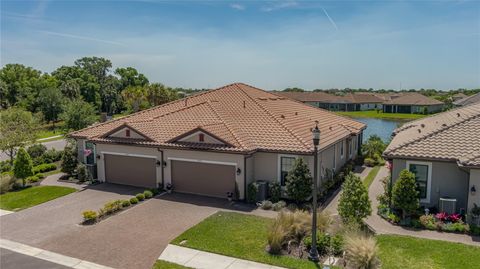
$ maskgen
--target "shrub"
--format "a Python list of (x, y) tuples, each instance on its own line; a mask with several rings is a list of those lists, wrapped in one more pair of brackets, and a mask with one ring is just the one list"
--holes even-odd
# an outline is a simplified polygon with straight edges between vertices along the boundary
[(131, 204), (132, 203), (128, 200), (122, 200), (121, 206), (124, 208), (129, 207)]
[(284, 226), (280, 222), (276, 221), (272, 224), (272, 225), (268, 231), (267, 236), (267, 241), (269, 248), (269, 253), (274, 254), (280, 254), (281, 251), (286, 241), (286, 240), (288, 233)]
[(89, 210), (82, 212), (82, 213), (84, 220), (84, 222), (96, 222), (98, 218), (97, 212), (90, 210)]
[(419, 208), (419, 193), (417, 190), (417, 186), (414, 174), (404, 168), (401, 172), (392, 190), (392, 203), (394, 207), (402, 210), (402, 218), (404, 219), (406, 215), (411, 213), (415, 211)]
[(393, 223), (399, 223), (400, 221), (400, 216), (399, 218), (396, 214), (392, 213), (389, 213), (387, 216), (388, 220), (389, 220)]
[(464, 233), (468, 231), (469, 231), (469, 227), (462, 222), (457, 222), (455, 223), (450, 223), (443, 225), (442, 229), (449, 232), (455, 232)]
[(159, 194), (160, 192), (161, 191), (157, 188), (153, 188), (149, 190), (152, 192), (153, 196), (155, 196)]
[(381, 205), (388, 206), (390, 205), (391, 201), (392, 194), (391, 181), (389, 176), (382, 178), (382, 180), (381, 181), (383, 186), (384, 192), (377, 197), (377, 199)]
[(376, 165), (376, 161), (374, 159), (370, 158), (365, 158), (364, 160), (364, 164), (367, 166), (372, 167)]
[(27, 177), (31, 176), (35, 173), (32, 170), (33, 164), (32, 166), (32, 161), (26, 150), (24, 148), (20, 148), (18, 151), (16, 158), (15, 157), (13, 172), (14, 170), (14, 176), (17, 178), (22, 179), (22, 185), (25, 186), (26, 181), (25, 183)]
[(343, 250), (344, 243), (344, 239), (342, 235), (341, 234), (337, 234), (331, 238), (331, 250), (333, 255), (338, 256), (342, 254)]
[(419, 220), (422, 226), (428, 229), (432, 229), (431, 228), (435, 229), (436, 226), (435, 223), (436, 222), (434, 216), (431, 214), (427, 214), (429, 215), (424, 215), (420, 216)]
[(288, 197), (296, 201), (297, 204), (306, 200), (310, 196), (312, 192), (312, 188), (313, 180), (307, 165), (303, 158), (296, 158), (292, 170), (288, 172), (286, 179), (286, 190)]
[(36, 175), (32, 175), (34, 176), (27, 177), (25, 180), (29, 183), (34, 183), (38, 182), (40, 178)]
[(380, 268), (380, 261), (378, 257), (378, 252), (379, 252), (376, 240), (372, 237), (355, 233), (353, 234), (349, 233), (345, 238), (344, 245), (345, 255), (344, 257), (348, 265), (353, 268), (371, 269)]
[(71, 143), (69, 143), (65, 148), (62, 155), (62, 162), (61, 167), (62, 165), (61, 171), (69, 175), (73, 175), (78, 164), (77, 155), (77, 149), (75, 144)]
[(147, 190), (145, 190), (143, 194), (145, 198), (145, 199), (149, 199), (153, 197), (153, 193), (151, 191)]
[(254, 182), (252, 182), (248, 185), (247, 192), (247, 201), (250, 203), (255, 203), (257, 200), (258, 187), (258, 183)]
[(129, 200), (132, 205), (135, 204), (136, 204), (140, 201), (135, 197), (133, 197)]
[(89, 181), (92, 180), (92, 176), (90, 172), (87, 168), (85, 164), (79, 163), (76, 169), (77, 173), (77, 179), (81, 182)]
[(34, 144), (27, 148), (27, 151), (31, 158), (38, 158), (42, 156), (47, 150), (46, 146), (42, 144)]
[(280, 200), (281, 196), (281, 187), (278, 181), (274, 181), (269, 184), (269, 188), (270, 200), (274, 203), (278, 202)]
[(475, 203), (474, 202), (474, 206), (471, 210), (471, 214), (475, 217), (480, 217), (480, 207)]
[(11, 175), (7, 173), (2, 173), (4, 174), (0, 174), (0, 194), (2, 194), (11, 190), (14, 183), (15, 182), (15, 178)]
[(2, 173), (7, 172), (12, 170), (12, 167), (9, 161), (0, 161), (0, 173)]
[(310, 232), (311, 227), (311, 217), (309, 213), (302, 211), (291, 212), (287, 211), (281, 211), (278, 215), (271, 227), (267, 236), (267, 240), (269, 245), (269, 249), (270, 253), (275, 254), (280, 253), (281, 249), (286, 242), (290, 240), (293, 240), (298, 243)]
[(347, 176), (345, 181), (342, 186), (342, 191), (339, 202), (338, 209), (339, 214), (344, 222), (351, 222), (353, 221), (359, 223), (364, 218), (371, 214), (371, 203), (368, 196), (368, 192), (365, 186), (359, 177), (352, 173), (349, 173)]
[(116, 201), (112, 201), (105, 204), (103, 208), (106, 214), (112, 214), (122, 209), (122, 200), (114, 200)]
[[(329, 233), (321, 233), (317, 235), (317, 250), (320, 255), (332, 254), (336, 256), (340, 255), (343, 251), (343, 242), (344, 240), (342, 235), (338, 234), (332, 237)], [(303, 241), (307, 249), (310, 249), (312, 245), (312, 240), (311, 236), (306, 236)]]
[(274, 211), (279, 211), (284, 208), (286, 207), (286, 202), (281, 200), (282, 201), (279, 201), (275, 203), (274, 203), (272, 207)]
[(289, 203), (291, 204), (288, 204), (287, 209), (293, 212), (297, 210), (298, 208), (299, 207), (295, 204), (293, 203)]
[(57, 165), (53, 163), (49, 163), (47, 164), (41, 164), (34, 167), (33, 168), (33, 172), (34, 174), (46, 172), (52, 171), (57, 169)]
[(98, 211), (98, 216), (99, 218), (104, 216), (106, 213), (105, 209), (104, 208), (100, 208)]
[(145, 199), (145, 195), (143, 193), (139, 193), (134, 196), (139, 200), (137, 201), (143, 201)]
[(471, 234), (476, 236), (480, 236), (480, 226), (474, 225), (476, 224), (471, 224), (469, 227)]
[(272, 209), (273, 204), (272, 203), (272, 202), (268, 200), (265, 200), (259, 203), (258, 204), (259, 207), (265, 210), (269, 210)]
[(51, 163), (59, 161), (62, 159), (63, 151), (57, 151), (57, 150), (53, 148), (48, 150), (39, 158), (41, 159), (43, 163)]
[(38, 173), (34, 175), (40, 179), (46, 178), (44, 177), (46, 176), (42, 173)]
[(377, 135), (373, 135), (368, 138), (368, 139), (362, 146), (362, 152), (365, 157), (374, 159), (375, 154), (381, 155), (386, 148), (387, 144), (383, 142), (381, 138)]

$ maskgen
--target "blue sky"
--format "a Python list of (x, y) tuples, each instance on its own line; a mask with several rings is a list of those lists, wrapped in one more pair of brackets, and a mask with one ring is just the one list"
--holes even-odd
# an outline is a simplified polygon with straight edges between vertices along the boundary
[(149, 80), (176, 87), (212, 88), (233, 82), (244, 82), (266, 89), (281, 89), (295, 86), (308, 89), (321, 88), (359, 88), (427, 88), (448, 89), (480, 87), (480, 2), (476, 1), (158, 1), (154, 0), (132, 1), (1, 1), (1, 64), (20, 63), (49, 72), (62, 65), (72, 65), (75, 59), (85, 56), (99, 56), (111, 59), (115, 67), (132, 66), (148, 76)]

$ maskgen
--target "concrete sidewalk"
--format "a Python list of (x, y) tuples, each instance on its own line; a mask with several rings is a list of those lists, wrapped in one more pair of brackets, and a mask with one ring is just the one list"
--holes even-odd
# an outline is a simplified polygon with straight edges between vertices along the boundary
[(391, 234), (409, 236), (421, 238), (446, 241), (460, 243), (477, 246), (480, 246), (480, 237), (461, 234), (416, 229), (393, 225), (382, 218), (377, 214), (377, 210), (379, 202), (376, 197), (384, 192), (381, 180), (382, 178), (389, 176), (389, 170), (385, 167), (381, 167), (377, 175), (369, 189), (369, 197), (372, 203), (372, 215), (367, 218), (365, 222), (376, 234)]
[(202, 269), (285, 269), (285, 268), (249, 261), (202, 251), (192, 249), (169, 244), (162, 253), (159, 259), (188, 267)]

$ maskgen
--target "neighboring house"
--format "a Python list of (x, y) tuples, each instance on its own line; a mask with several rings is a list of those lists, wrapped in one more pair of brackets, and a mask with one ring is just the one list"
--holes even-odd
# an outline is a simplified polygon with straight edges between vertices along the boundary
[(463, 93), (458, 93), (456, 94), (451, 97), (451, 101), (454, 102), (465, 98), (468, 97), (468, 96)]
[(380, 93), (366, 92), (348, 93), (344, 95), (335, 95), (322, 92), (277, 92), (277, 94), (317, 107), (326, 109), (332, 111), (359, 111), (379, 109), (386, 113), (435, 113), (443, 110), (444, 103), (434, 99), (430, 98), (418, 93), (408, 93), (404, 92), (398, 93)]
[[(89, 165), (97, 168), (98, 181), (153, 188), (172, 184), (174, 191), (217, 197), (227, 197), (227, 192), (237, 193), (237, 199), (245, 199), (247, 184), (256, 180), (277, 181), (284, 185), (286, 174), (291, 170), (295, 158), (304, 158), (313, 174), (313, 148), (311, 132), (317, 120), (321, 133), (318, 166), (323, 173), (327, 168), (337, 171), (349, 160), (355, 158), (360, 150), (360, 144), (362, 133), (366, 126), (362, 123), (273, 94), (245, 84), (236, 83), (213, 90), (204, 92), (107, 122), (94, 125), (69, 134), (78, 141), (79, 158)], [(317, 180), (321, 181), (320, 172)], [(85, 156), (84, 152), (93, 154)]]
[(277, 94), (317, 107), (333, 111), (362, 111), (367, 110), (382, 109), (383, 100), (375, 95), (370, 93), (348, 93), (344, 95), (335, 95), (322, 92), (275, 92)]
[(456, 101), (452, 103), (455, 105), (453, 106), (464, 106), (480, 102), (480, 93), (478, 93), (473, 95), (472, 95)]
[(414, 113), (419, 114), (428, 113), (426, 114), (434, 113), (442, 111), (444, 107), (444, 103), (435, 99), (428, 97), (418, 93), (408, 92), (410, 93), (406, 93), (384, 94), (382, 95), (384, 99), (383, 106), (383, 113)]
[[(421, 204), (427, 207), (434, 207), (439, 208), (455, 204), (455, 212), (469, 212), (475, 203), (480, 206), (480, 103), (455, 109), (408, 123), (394, 131), (394, 137), (384, 153), (384, 157), (392, 163), (392, 182), (396, 181), (402, 169), (407, 169), (415, 173), (420, 193)], [(443, 205), (439, 204), (441, 199)], [(454, 199), (450, 201), (444, 199)]]

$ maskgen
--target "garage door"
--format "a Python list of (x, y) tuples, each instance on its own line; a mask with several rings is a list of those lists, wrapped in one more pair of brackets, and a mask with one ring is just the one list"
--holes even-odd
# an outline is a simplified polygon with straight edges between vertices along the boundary
[(125, 156), (120, 155), (104, 154), (105, 168), (105, 176), (106, 182), (120, 184), (128, 185), (151, 188), (157, 187), (156, 180), (156, 160), (153, 158), (149, 158)]
[(235, 192), (235, 166), (194, 162), (171, 160), (172, 182), (174, 191), (179, 192), (197, 194), (216, 197), (226, 198), (228, 192)]

